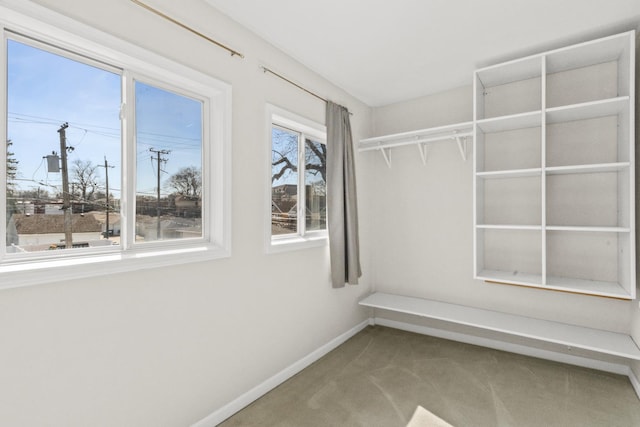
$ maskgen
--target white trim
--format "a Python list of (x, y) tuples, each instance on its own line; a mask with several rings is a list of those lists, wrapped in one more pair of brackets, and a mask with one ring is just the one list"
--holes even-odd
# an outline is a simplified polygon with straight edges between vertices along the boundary
[(316, 234), (303, 237), (298, 235), (294, 235), (291, 237), (281, 237), (279, 236), (270, 240), (267, 247), (267, 253), (272, 254), (308, 248), (328, 246), (328, 237), (326, 233), (321, 234), (317, 233)]
[(497, 340), (424, 326), (376, 317), (374, 319), (375, 324), (397, 329), (436, 337), (485, 347), (532, 357), (544, 359), (613, 373), (623, 375), (628, 375), (629, 371), (628, 365), (602, 361), (579, 356), (564, 354), (523, 345), (515, 344)]
[(0, 290), (28, 286), (101, 276), (140, 270), (165, 267), (230, 257), (230, 251), (205, 245), (202, 246), (171, 250), (153, 251), (145, 253), (122, 252), (100, 256), (94, 255), (81, 258), (53, 260), (47, 262), (43, 261), (17, 266), (5, 266), (0, 269)]
[(320, 347), (255, 387), (240, 396), (201, 420), (193, 424), (191, 427), (214, 427), (262, 396), (321, 358), (367, 327), (370, 323), (370, 318), (359, 324)]
[(295, 131), (299, 131), (320, 140), (324, 142), (326, 141), (326, 127), (312, 120), (272, 104), (267, 104), (269, 127), (273, 123)]
[[(122, 225), (130, 235), (133, 231), (133, 206), (126, 201), (131, 199), (135, 183), (135, 175), (131, 166), (134, 161), (133, 130), (127, 110), (133, 110), (133, 98), (131, 90), (127, 85), (133, 77), (142, 77), (179, 93), (200, 94), (194, 97), (204, 101), (203, 121), (210, 122), (203, 136), (203, 161), (206, 165), (203, 176), (208, 188), (203, 198), (206, 217), (202, 217), (205, 233), (202, 239), (189, 239), (133, 246), (132, 242), (123, 242), (122, 247), (89, 250), (53, 257), (46, 253), (6, 257), (4, 247), (0, 251), (3, 263), (0, 267), (0, 289), (102, 275), (105, 271), (121, 272), (229, 257), (231, 253), (231, 168), (232, 90), (231, 85), (199, 71), (195, 70), (26, 0), (0, 0), (0, 27), (41, 40), (79, 54), (123, 69), (123, 102), (124, 118), (122, 122), (123, 143), (122, 150)], [(0, 133), (6, 133), (6, 101), (0, 108)], [(3, 220), (0, 232), (6, 232)], [(5, 93), (3, 77), (1, 94)], [(5, 76), (2, 69), (0, 77)]]

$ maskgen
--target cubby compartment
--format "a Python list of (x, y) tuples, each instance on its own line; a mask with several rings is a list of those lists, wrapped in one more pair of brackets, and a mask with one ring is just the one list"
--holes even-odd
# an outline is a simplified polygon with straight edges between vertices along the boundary
[(541, 179), (539, 175), (535, 176), (489, 178), (477, 180), (477, 190), (483, 197), (478, 199), (478, 215), (480, 224), (495, 225), (541, 225), (542, 210), (541, 185)]
[(547, 108), (583, 103), (619, 97), (627, 97), (631, 96), (634, 61), (635, 41), (633, 33), (624, 33), (549, 52), (546, 56), (546, 104)]
[(608, 296), (625, 298), (632, 294), (629, 262), (630, 246), (630, 233), (608, 232), (562, 231), (546, 231), (546, 259), (547, 285), (555, 287)]
[(546, 94), (546, 103), (548, 108), (589, 102), (618, 97), (618, 83), (617, 79), (618, 69), (618, 63), (614, 61), (563, 71), (547, 75)]
[(546, 128), (546, 167), (553, 167), (624, 162), (629, 162), (629, 150), (622, 151), (618, 149), (618, 115), (590, 119), (548, 124)]
[(619, 194), (619, 187), (622, 181), (628, 180), (626, 171), (613, 172), (557, 174), (551, 174), (546, 177), (546, 223), (550, 226), (610, 227), (629, 227), (628, 215), (622, 215), (621, 199), (626, 195)]
[(477, 229), (478, 275), (489, 280), (506, 281), (524, 284), (533, 284), (540, 283), (542, 276), (541, 230), (507, 229)]
[(476, 118), (485, 119), (513, 115), (540, 110), (542, 97), (542, 63), (540, 57), (535, 57), (515, 61), (496, 67), (489, 67), (476, 71)]
[(485, 133), (477, 140), (479, 145), (477, 152), (477, 172), (491, 172), (541, 168), (541, 126), (525, 128), (519, 128), (512, 130)]

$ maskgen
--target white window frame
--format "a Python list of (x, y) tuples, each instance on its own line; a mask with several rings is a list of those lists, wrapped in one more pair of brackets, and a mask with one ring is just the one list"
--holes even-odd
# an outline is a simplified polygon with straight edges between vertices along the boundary
[(272, 185), (271, 181), (272, 173), (272, 127), (275, 125), (302, 134), (298, 146), (298, 160), (304, 164), (305, 137), (326, 144), (326, 127), (318, 123), (274, 105), (266, 104), (267, 142), (268, 154), (265, 156), (267, 160), (266, 193), (266, 207), (265, 240), (267, 253), (273, 253), (322, 246), (326, 246), (328, 242), (328, 230), (305, 231), (305, 215), (306, 203), (304, 196), (305, 177), (304, 165), (298, 167), (298, 202), (297, 206), (298, 233), (273, 236), (271, 232), (272, 192)]
[[(60, 251), (19, 255), (7, 253), (4, 241), (0, 246), (0, 289), (103, 275), (107, 270), (110, 274), (229, 257), (231, 253), (231, 186), (231, 86), (219, 80), (25, 0), (4, 0), (0, 6), (0, 30), (2, 34), (2, 45), (0, 49), (0, 94), (3, 100), (0, 104), (0, 134), (7, 136), (7, 98), (6, 51), (7, 37), (15, 32), (73, 53), (123, 70), (122, 141), (122, 227), (127, 237), (119, 246), (85, 249), (67, 253)], [(180, 239), (141, 244), (134, 243), (136, 159), (133, 78), (140, 81), (203, 101), (203, 237), (196, 239)], [(0, 187), (4, 193), (0, 198), (0, 212), (6, 212), (6, 149), (0, 151)], [(0, 236), (6, 236), (6, 219), (0, 220)]]

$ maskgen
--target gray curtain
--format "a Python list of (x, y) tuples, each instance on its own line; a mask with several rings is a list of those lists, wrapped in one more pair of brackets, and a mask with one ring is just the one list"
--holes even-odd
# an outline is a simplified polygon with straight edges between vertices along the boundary
[(344, 107), (328, 101), (326, 112), (327, 140), (327, 193), (328, 225), (332, 284), (334, 288), (344, 287), (346, 283), (357, 285), (361, 272), (359, 253), (358, 221), (354, 156), (349, 111)]

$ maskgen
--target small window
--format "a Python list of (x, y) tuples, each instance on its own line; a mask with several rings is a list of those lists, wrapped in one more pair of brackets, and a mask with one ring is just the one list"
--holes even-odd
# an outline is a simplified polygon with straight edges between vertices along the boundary
[(326, 132), (323, 126), (275, 107), (270, 107), (270, 144), (271, 148), (270, 167), (270, 199), (269, 247), (312, 245), (326, 241), (327, 220), (326, 197)]

